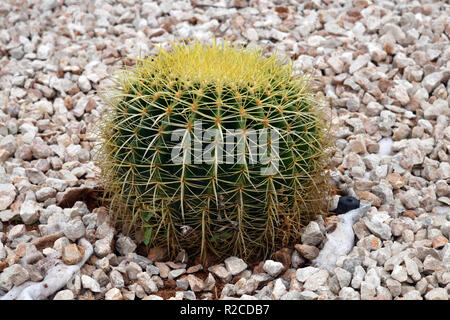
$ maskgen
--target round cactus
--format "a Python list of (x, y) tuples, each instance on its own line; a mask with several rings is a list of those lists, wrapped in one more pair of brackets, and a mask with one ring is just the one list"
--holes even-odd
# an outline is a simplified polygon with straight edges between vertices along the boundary
[(101, 120), (100, 130), (102, 141), (98, 160), (105, 190), (113, 220), (123, 233), (132, 233), (139, 239), (152, 246), (166, 246), (172, 255), (182, 248), (199, 253), (204, 258), (208, 252), (218, 256), (235, 255), (247, 258), (251, 255), (266, 254), (297, 241), (303, 226), (321, 212), (329, 189), (326, 171), (330, 140), (323, 107), (311, 88), (309, 78), (300, 74), (295, 75), (292, 63), (286, 63), (276, 56), (265, 57), (260, 50), (239, 48), (226, 43), (207, 45), (192, 43), (174, 45), (171, 51), (160, 50), (156, 56), (137, 60), (136, 66), (120, 74), (107, 99), (111, 109)]

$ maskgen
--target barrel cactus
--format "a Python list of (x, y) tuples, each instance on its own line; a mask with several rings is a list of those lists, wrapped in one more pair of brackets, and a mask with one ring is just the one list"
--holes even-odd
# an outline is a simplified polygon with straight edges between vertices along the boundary
[(172, 255), (182, 248), (205, 257), (209, 254), (220, 256), (237, 255), (245, 258), (262, 254), (266, 255), (299, 239), (303, 226), (323, 211), (323, 204), (329, 191), (328, 178), (326, 171), (330, 140), (324, 107), (311, 87), (309, 77), (295, 73), (292, 64), (275, 55), (266, 58), (260, 49), (239, 48), (228, 43), (205, 45), (196, 42), (188, 44), (175, 44), (169, 52), (161, 49), (157, 55), (143, 59), (137, 59), (136, 66), (122, 71), (108, 92), (106, 100), (110, 108), (101, 120), (100, 129), (101, 142), (98, 161), (112, 219), (123, 233), (134, 236), (150, 246), (165, 246)]

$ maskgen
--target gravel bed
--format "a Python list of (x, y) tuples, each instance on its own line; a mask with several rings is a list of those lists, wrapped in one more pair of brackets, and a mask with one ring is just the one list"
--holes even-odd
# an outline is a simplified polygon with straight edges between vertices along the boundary
[[(450, 291), (450, 107), (450, 5), (447, 1), (365, 0), (343, 1), (321, 0), (303, 1), (232, 0), (210, 1), (65, 0), (21, 1), (0, 1), (0, 298), (28, 298), (61, 300), (82, 299), (131, 300), (184, 299), (369, 300), (448, 300)], [(108, 77), (121, 67), (133, 64), (132, 57), (157, 53), (157, 46), (168, 47), (171, 40), (194, 39), (207, 41), (214, 37), (236, 43), (262, 46), (268, 53), (277, 52), (293, 59), (296, 70), (313, 73), (331, 109), (338, 150), (334, 155), (331, 178), (336, 189), (352, 192), (362, 201), (371, 202), (370, 208), (352, 227), (355, 237), (351, 250), (338, 258), (331, 271), (313, 264), (339, 220), (339, 216), (331, 215), (310, 223), (304, 230), (301, 243), (278, 251), (273, 257), (254, 266), (236, 257), (230, 257), (212, 266), (199, 265), (182, 251), (175, 261), (164, 261), (162, 250), (152, 250), (145, 256), (134, 241), (111, 228), (106, 210), (95, 201), (98, 185), (93, 151), (95, 139), (91, 134), (95, 122), (106, 108), (97, 92), (111, 83)], [(46, 290), (38, 285), (59, 274), (61, 282)]]

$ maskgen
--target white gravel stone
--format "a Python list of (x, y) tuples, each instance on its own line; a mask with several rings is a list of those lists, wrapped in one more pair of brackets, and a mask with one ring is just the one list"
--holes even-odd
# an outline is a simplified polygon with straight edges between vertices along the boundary
[(370, 60), (370, 56), (367, 54), (362, 54), (364, 55), (359, 55), (354, 62), (350, 65), (349, 72), (352, 74), (364, 67), (365, 67)]
[(398, 281), (391, 278), (388, 278), (386, 281), (386, 285), (390, 292), (393, 297), (399, 296), (401, 293), (401, 283)]
[(14, 286), (18, 286), (28, 280), (30, 276), (28, 272), (25, 268), (18, 264), (13, 264), (13, 265), (6, 268), (3, 271), (0, 275), (0, 289), (8, 291), (9, 290)]
[(376, 221), (367, 220), (365, 223), (366, 227), (375, 235), (379, 237), (384, 240), (388, 240), (390, 239), (392, 235), (391, 228), (386, 224)]
[(259, 38), (257, 31), (253, 28), (248, 28), (243, 34), (248, 40), (253, 41), (257, 41)]
[(121, 291), (117, 288), (113, 288), (109, 290), (105, 293), (105, 300), (123, 300), (123, 297)]
[(310, 277), (314, 274), (320, 271), (320, 269), (313, 267), (308, 266), (308, 267), (303, 268), (299, 268), (296, 272), (296, 279), (301, 282), (304, 282)]
[(364, 281), (371, 284), (376, 288), (381, 285), (381, 280), (376, 271), (375, 268), (369, 268), (365, 276)]
[(352, 288), (348, 287), (343, 287), (339, 292), (339, 298), (342, 300), (360, 300), (360, 294)]
[(400, 282), (402, 282), (406, 281), (408, 276), (405, 268), (399, 265), (396, 265), (393, 270), (391, 274), (392, 278)]
[(303, 292), (297, 291), (288, 291), (290, 292), (286, 292), (282, 297), (281, 295), (280, 300), (303, 300), (304, 298), (301, 293)]
[(174, 279), (182, 275), (186, 272), (186, 269), (177, 269), (170, 271), (168, 277), (170, 279)]
[(429, 291), (429, 292), (425, 294), (425, 299), (428, 300), (448, 300), (449, 298), (449, 296), (447, 290), (444, 288), (436, 288)]
[(84, 92), (86, 93), (90, 91), (92, 88), (89, 80), (85, 75), (81, 75), (78, 79), (77, 84), (78, 82), (78, 87)]
[(42, 208), (38, 203), (32, 200), (27, 200), (22, 203), (20, 210), (20, 216), (22, 220), (25, 224), (32, 224), (38, 220), (39, 219), (40, 211)]
[(275, 277), (279, 275), (283, 269), (284, 267), (282, 263), (271, 260), (267, 260), (264, 262), (263, 269), (264, 271), (273, 277)]
[(64, 230), (64, 235), (69, 239), (72, 241), (75, 241), (85, 236), (85, 232), (86, 230), (84, 224), (81, 220), (71, 220), (65, 225)]
[(301, 299), (299, 300), (316, 300), (319, 296), (319, 295), (312, 291), (308, 290), (303, 290), (305, 291), (301, 291), (300, 294)]
[(308, 245), (316, 246), (320, 244), (322, 241), (324, 237), (317, 222), (313, 221), (311, 221), (305, 229), (301, 237), (302, 243)]
[(82, 287), (90, 290), (95, 293), (97, 293), (101, 291), (101, 290), (100, 286), (98, 282), (92, 278), (86, 275), (82, 275), (81, 278)]
[(111, 243), (112, 239), (107, 237), (104, 238), (99, 240), (98, 240), (95, 242), (94, 249), (95, 254), (99, 257), (104, 257), (113, 252), (112, 251)]
[(62, 192), (63, 191), (68, 187), (68, 182), (64, 181), (64, 180), (53, 178), (47, 178), (45, 183), (47, 186), (57, 190), (58, 191)]
[[(134, 262), (130, 262), (126, 267), (125, 269), (128, 279), (132, 280), (136, 280), (137, 278), (137, 274), (138, 274), (143, 271), (140, 265)], [(151, 275), (155, 274), (159, 274), (159, 270), (157, 267), (153, 266), (148, 266), (146, 271)], [(154, 267), (157, 271), (158, 272), (149, 272), (148, 268), (150, 267)]]
[(53, 300), (74, 300), (74, 295), (72, 291), (67, 289), (59, 291), (54, 297)]
[(226, 268), (232, 275), (236, 275), (242, 272), (243, 271), (247, 268), (247, 264), (241, 259), (236, 257), (230, 257), (226, 259), (225, 259), (224, 263)]
[(423, 300), (423, 299), (419, 291), (416, 290), (412, 290), (403, 295), (403, 299), (408, 300)]
[(352, 274), (346, 270), (342, 268), (339, 267), (334, 270), (334, 271), (339, 283), (339, 286), (342, 288), (347, 287), (349, 286), (352, 279)]
[(136, 245), (131, 238), (125, 236), (121, 236), (117, 239), (116, 244), (116, 248), (119, 253), (124, 256), (135, 251), (137, 246)]
[(305, 281), (304, 286), (305, 289), (313, 291), (318, 290), (320, 286), (324, 285), (327, 281), (329, 275), (327, 270), (321, 270), (313, 274)]
[(0, 184), (0, 211), (7, 209), (14, 202), (16, 195), (16, 188), (11, 184)]
[(278, 279), (274, 281), (274, 285), (271, 297), (275, 300), (279, 300), (281, 296), (283, 296), (287, 291), (282, 279)]
[(361, 300), (368, 300), (375, 297), (376, 291), (376, 287), (372, 284), (362, 280), (360, 290)]
[(213, 273), (218, 277), (224, 281), (227, 282), (231, 280), (232, 276), (230, 272), (222, 265), (218, 264), (220, 265), (215, 265), (208, 268), (208, 272), (209, 271)]
[(351, 286), (355, 289), (359, 289), (362, 281), (364, 280), (366, 273), (363, 267), (361, 266), (356, 266), (354, 269), (353, 276), (351, 282)]
[(50, 187), (46, 187), (39, 189), (36, 193), (36, 199), (41, 202), (42, 202), (50, 198), (54, 198), (56, 195), (57, 191), (54, 189)]
[(416, 282), (417, 282), (421, 279), (421, 275), (419, 271), (419, 269), (415, 261), (408, 257), (405, 257), (404, 259), (406, 270), (409, 276)]
[(428, 92), (430, 92), (437, 87), (440, 82), (444, 79), (444, 73), (442, 72), (434, 72), (424, 77), (422, 84)]
[(112, 284), (117, 288), (121, 288), (125, 286), (124, 278), (120, 272), (116, 270), (112, 270), (109, 276)]
[(151, 278), (149, 274), (145, 272), (142, 272), (137, 275), (138, 283), (140, 284), (147, 294), (155, 293), (159, 290), (158, 289), (155, 283)]

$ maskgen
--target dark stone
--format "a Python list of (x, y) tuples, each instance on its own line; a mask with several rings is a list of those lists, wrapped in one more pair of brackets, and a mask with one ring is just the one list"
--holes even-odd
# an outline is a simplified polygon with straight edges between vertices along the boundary
[(341, 196), (339, 200), (338, 205), (336, 211), (335, 209), (336, 214), (344, 214), (349, 211), (356, 209), (360, 207), (360, 200), (350, 196)]

